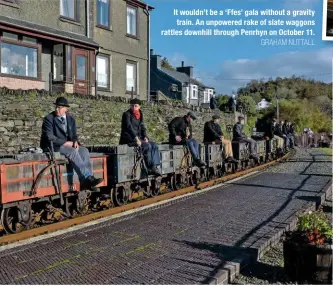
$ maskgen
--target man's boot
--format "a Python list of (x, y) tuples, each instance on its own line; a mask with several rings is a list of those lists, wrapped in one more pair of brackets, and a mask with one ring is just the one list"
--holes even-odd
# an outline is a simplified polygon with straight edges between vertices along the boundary
[(83, 185), (82, 187), (90, 189), (93, 187), (94, 187), (101, 183), (104, 180), (101, 178), (95, 178), (95, 177), (91, 175), (92, 176), (89, 176), (83, 181), (82, 185)]
[(150, 174), (154, 176), (158, 177), (162, 176), (157, 166), (153, 166), (150, 171)]

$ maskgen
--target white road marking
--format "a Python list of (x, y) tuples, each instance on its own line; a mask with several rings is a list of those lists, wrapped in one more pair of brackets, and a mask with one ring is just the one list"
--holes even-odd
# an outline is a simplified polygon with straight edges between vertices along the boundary
[(31, 244), (39, 241), (58, 236), (71, 232), (72, 232), (92, 226), (98, 224), (117, 218), (121, 217), (141, 211), (147, 209), (152, 208), (156, 206), (162, 205), (181, 198), (188, 197), (203, 193), (219, 187), (226, 186), (229, 184), (240, 180), (258, 173), (260, 171), (255, 171), (245, 175), (220, 184), (190, 193), (179, 196), (165, 200), (156, 203), (130, 210), (117, 214), (109, 216), (75, 226), (69, 227), (68, 229), (56, 231), (51, 233), (38, 236), (13, 243), (6, 245), (0, 247), (0, 252), (17, 247)]

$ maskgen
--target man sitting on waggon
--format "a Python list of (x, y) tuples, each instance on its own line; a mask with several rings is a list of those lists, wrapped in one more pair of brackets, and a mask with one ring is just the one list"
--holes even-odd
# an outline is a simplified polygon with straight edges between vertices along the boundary
[(259, 160), (256, 150), (256, 141), (251, 138), (247, 137), (243, 132), (244, 118), (243, 116), (239, 116), (238, 118), (238, 122), (234, 125), (233, 130), (233, 141), (239, 141), (248, 143), (250, 147), (250, 157), (252, 157), (257, 163)]
[(43, 121), (41, 139), (40, 143), (41, 149), (45, 152), (53, 151), (51, 147), (51, 141), (55, 152), (60, 152), (60, 154), (65, 156), (72, 164), (74, 169), (78, 175), (81, 183), (81, 188), (93, 188), (99, 184), (104, 180), (93, 177), (93, 175), (89, 152), (88, 149), (79, 145), (76, 129), (75, 119), (67, 113), (69, 106), (67, 99), (63, 97), (57, 97), (55, 104), (55, 110), (46, 116)]
[(204, 128), (204, 143), (212, 144), (220, 144), (222, 143), (224, 147), (224, 156), (227, 161), (232, 162), (238, 162), (233, 158), (233, 154), (232, 145), (231, 141), (224, 138), (223, 133), (219, 124), (220, 116), (218, 115), (213, 115), (211, 120), (205, 123)]
[(132, 99), (130, 102), (130, 109), (123, 113), (122, 119), (121, 130), (121, 135), (119, 144), (122, 145), (126, 144), (133, 147), (136, 146), (141, 146), (147, 168), (150, 169), (149, 174), (157, 176), (161, 176), (158, 167), (160, 164), (160, 158), (158, 146), (157, 144), (149, 140), (143, 120), (143, 114), (140, 108), (141, 102), (139, 99)]
[(194, 164), (201, 167), (207, 165), (200, 159), (199, 144), (192, 136), (192, 129), (191, 122), (197, 118), (194, 113), (190, 111), (185, 116), (181, 117), (176, 117), (170, 122), (168, 127), (169, 131), (169, 143), (173, 145), (186, 145), (189, 149), (193, 158)]

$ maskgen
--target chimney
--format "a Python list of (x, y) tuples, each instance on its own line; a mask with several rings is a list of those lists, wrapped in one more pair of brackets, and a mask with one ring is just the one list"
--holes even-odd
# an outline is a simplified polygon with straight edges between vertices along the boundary
[(150, 55), (153, 55), (153, 49), (150, 49)]
[(150, 63), (151, 69), (157, 70), (155, 69), (161, 69), (161, 56), (159, 55), (154, 55), (152, 51), (153, 51), (151, 48), (151, 52), (150, 57), (151, 61)]
[(185, 74), (192, 78), (193, 76), (193, 67), (191, 66), (184, 66), (184, 62), (182, 60), (182, 65), (181, 67), (177, 67), (176, 69), (177, 71)]

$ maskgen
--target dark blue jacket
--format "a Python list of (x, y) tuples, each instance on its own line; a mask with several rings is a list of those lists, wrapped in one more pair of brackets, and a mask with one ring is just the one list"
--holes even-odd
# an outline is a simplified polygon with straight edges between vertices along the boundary
[(243, 125), (239, 123), (236, 123), (233, 128), (233, 140), (235, 141), (239, 141), (239, 140), (247, 138), (247, 136), (242, 132), (243, 128)]
[(45, 117), (43, 121), (42, 129), (42, 133), (40, 142), (40, 146), (44, 152), (48, 152), (48, 147), (50, 147), (50, 141), (54, 142), (53, 143), (54, 149), (55, 152), (59, 152), (60, 146), (62, 146), (65, 142), (70, 141), (74, 142), (78, 141), (77, 137), (75, 119), (71, 116), (67, 114), (66, 116), (67, 128), (67, 136), (62, 126), (60, 121), (55, 114), (55, 112), (52, 112)]

